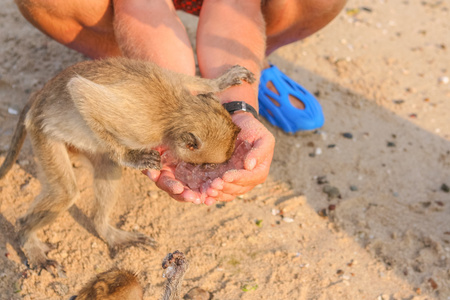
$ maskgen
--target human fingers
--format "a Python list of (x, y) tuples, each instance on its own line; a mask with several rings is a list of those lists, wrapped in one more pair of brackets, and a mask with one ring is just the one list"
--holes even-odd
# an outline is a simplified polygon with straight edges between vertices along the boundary
[(275, 142), (273, 135), (268, 132), (268, 134), (262, 136), (254, 142), (251, 150), (247, 154), (244, 160), (244, 168), (249, 171), (252, 171), (256, 167), (262, 163), (272, 160), (274, 150)]
[(173, 173), (170, 171), (162, 170), (156, 185), (161, 189), (168, 193), (171, 197), (179, 201), (189, 202), (193, 202), (193, 203), (197, 202), (200, 198), (200, 194), (196, 192), (191, 190), (183, 185), (180, 181), (176, 180)]
[(230, 170), (225, 173), (222, 177), (223, 181), (223, 186), (222, 191), (225, 187), (226, 183), (233, 183), (242, 186), (255, 186), (258, 184), (263, 183), (269, 174), (271, 159), (268, 159), (258, 164), (252, 171), (242, 170)]
[(228, 194), (221, 191), (218, 191), (218, 193), (217, 197), (212, 198), (216, 201), (225, 202), (229, 202), (235, 199), (238, 195), (232, 194)]
[(153, 182), (157, 182), (161, 173), (159, 170), (149, 169), (144, 169), (146, 170), (142, 170), (141, 172), (152, 180)]

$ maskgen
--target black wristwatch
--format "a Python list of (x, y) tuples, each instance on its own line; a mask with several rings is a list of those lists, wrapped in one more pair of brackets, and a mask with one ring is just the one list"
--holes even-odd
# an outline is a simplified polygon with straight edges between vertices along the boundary
[(256, 119), (258, 115), (258, 114), (254, 107), (253, 107), (245, 102), (241, 101), (231, 101), (233, 102), (224, 103), (223, 106), (230, 114), (231, 115), (238, 111), (250, 112)]

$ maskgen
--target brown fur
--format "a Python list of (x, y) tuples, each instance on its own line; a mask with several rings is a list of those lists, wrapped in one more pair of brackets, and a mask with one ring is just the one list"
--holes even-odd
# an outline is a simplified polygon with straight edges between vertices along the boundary
[(143, 299), (143, 290), (136, 275), (130, 271), (114, 268), (103, 273), (99, 274), (83, 287), (76, 298), (72, 298), (70, 299), (83, 300), (134, 300)]
[(30, 107), (25, 120), (26, 132), (20, 120), (5, 163), (1, 168), (0, 178), (5, 175), (16, 158), (25, 134), (29, 134), (34, 153), (42, 169), (41, 183), (42, 191), (36, 198), (25, 216), (18, 220), (20, 241), (31, 264), (41, 268), (58, 265), (46, 257), (48, 247), (37, 238), (36, 231), (44, 226), (52, 223), (61, 212), (69, 208), (80, 196), (67, 151), (67, 145), (88, 156), (94, 168), (94, 184), (96, 203), (94, 221), (95, 228), (112, 249), (125, 245), (140, 243), (155, 246), (155, 240), (141, 234), (122, 231), (109, 224), (108, 217), (117, 196), (117, 185), (121, 176), (121, 165), (139, 169), (160, 168), (160, 154), (151, 148), (165, 144), (176, 157), (184, 161), (198, 164), (205, 163), (222, 163), (231, 157), (239, 129), (232, 121), (228, 113), (213, 94), (245, 80), (252, 84), (254, 75), (244, 68), (235, 65), (219, 78), (212, 80), (179, 74), (162, 69), (153, 63), (122, 58), (112, 58), (103, 60), (82, 62), (66, 69), (50, 81), (30, 99)]
[[(143, 299), (143, 289), (139, 282), (137, 275), (129, 271), (116, 268), (111, 269), (98, 275), (94, 278), (82, 288), (77, 296), (70, 298), (78, 300), (136, 300)], [(183, 253), (177, 251), (167, 254), (162, 263), (162, 266), (165, 270), (164, 277), (167, 279), (162, 296), (162, 300), (177, 300), (181, 299), (181, 287), (184, 276), (189, 266), (189, 264)]]

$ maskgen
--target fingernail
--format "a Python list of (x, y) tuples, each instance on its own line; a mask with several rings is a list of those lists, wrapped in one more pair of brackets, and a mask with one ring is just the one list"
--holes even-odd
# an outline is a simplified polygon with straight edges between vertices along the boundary
[(247, 165), (247, 169), (250, 171), (254, 169), (256, 165), (256, 160), (257, 159), (254, 158), (250, 159), (250, 160)]
[(216, 179), (212, 182), (210, 186), (212, 189), (219, 190), (223, 190), (223, 180), (218, 178)]
[(219, 193), (217, 190), (209, 188), (207, 192), (208, 196), (215, 197), (217, 197)]

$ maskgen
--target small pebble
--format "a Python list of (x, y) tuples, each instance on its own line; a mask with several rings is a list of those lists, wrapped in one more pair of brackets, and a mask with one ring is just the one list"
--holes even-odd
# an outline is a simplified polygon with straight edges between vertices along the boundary
[(207, 300), (211, 299), (211, 294), (207, 291), (198, 287), (196, 287), (192, 289), (184, 296), (183, 300)]
[(437, 283), (431, 278), (429, 278), (428, 281), (430, 284), (433, 290), (437, 289), (438, 287)]
[(393, 100), (393, 104), (394, 103), (398, 105), (403, 104), (405, 101), (401, 99), (396, 99), (398, 100)]
[(8, 108), (8, 113), (12, 115), (18, 115), (18, 111), (12, 108)]
[(159, 193), (156, 191), (148, 191), (147, 194), (151, 199), (157, 199), (159, 197)]
[(444, 192), (448, 193), (450, 192), (450, 188), (447, 184), (443, 183), (441, 186), (441, 190)]
[(328, 210), (330, 211), (334, 211), (336, 209), (336, 205), (332, 204), (330, 206), (329, 204)]
[(322, 153), (322, 149), (320, 148), (316, 148), (315, 151), (315, 155), (321, 155)]
[(326, 209), (321, 209), (318, 213), (318, 215), (322, 217), (326, 217), (328, 216), (327, 211)]
[(329, 183), (326, 177), (327, 176), (320, 176), (318, 177), (317, 178), (317, 182), (320, 186), (320, 184), (324, 184)]
[(284, 217), (283, 220), (283, 221), (287, 223), (291, 223), (294, 222), (294, 219), (288, 217)]
[(394, 147), (397, 145), (393, 142), (387, 142), (387, 147)]
[(408, 116), (411, 118), (417, 118), (417, 114), (413, 113)]
[(330, 148), (334, 148), (337, 146), (334, 144), (330, 144), (326, 147)]
[(325, 185), (322, 190), (323, 192), (327, 194), (329, 199), (338, 198), (340, 198), (341, 195), (339, 189), (333, 186), (329, 185)]
[(345, 132), (347, 133), (342, 133), (342, 135), (343, 137), (348, 139), (352, 139), (353, 137), (352, 133)]
[(350, 188), (351, 191), (358, 191), (358, 187), (354, 185), (351, 185)]
[(447, 76), (443, 76), (438, 78), (438, 82), (441, 84), (448, 84), (449, 82), (449, 77)]

